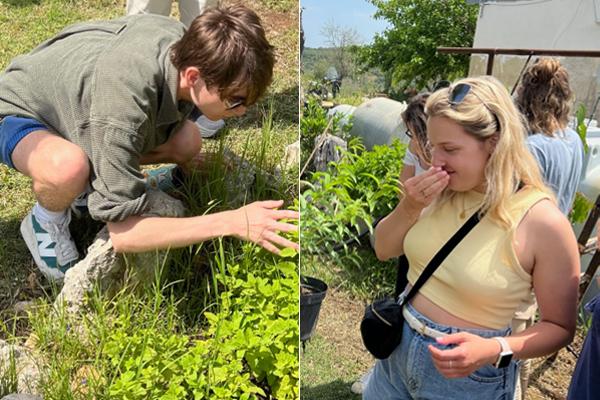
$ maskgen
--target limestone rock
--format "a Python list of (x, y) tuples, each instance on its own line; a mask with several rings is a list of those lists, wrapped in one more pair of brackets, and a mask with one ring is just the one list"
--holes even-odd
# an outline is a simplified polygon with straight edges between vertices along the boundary
[(286, 147), (282, 165), (289, 169), (295, 166), (299, 166), (300, 160), (300, 142), (299, 140), (287, 146)]
[(0, 371), (7, 371), (14, 367), (17, 377), (17, 389), (19, 393), (37, 395), (38, 393), (38, 386), (40, 379), (40, 372), (36, 361), (33, 356), (32, 352), (20, 346), (10, 344), (4, 341), (0, 340)]
[[(136, 265), (135, 279), (139, 281), (146, 281), (154, 276), (154, 269), (161, 263), (164, 252), (153, 251), (149, 252), (129, 255), (125, 258), (120, 256), (115, 252), (110, 239), (106, 225), (96, 236), (95, 240), (88, 248), (87, 256), (66, 272), (63, 287), (55, 302), (56, 305), (64, 304), (69, 312), (74, 313), (79, 311), (87, 293), (91, 292), (96, 282), (102, 291), (107, 291), (117, 287), (124, 277), (125, 267), (128, 263)], [(185, 208), (181, 202), (159, 190), (148, 190), (148, 211), (143, 216), (180, 217), (185, 216)]]

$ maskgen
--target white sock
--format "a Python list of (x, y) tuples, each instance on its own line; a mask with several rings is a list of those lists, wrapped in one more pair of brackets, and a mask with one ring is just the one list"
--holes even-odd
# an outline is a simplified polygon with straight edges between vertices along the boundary
[(48, 210), (42, 206), (37, 202), (36, 203), (33, 208), (33, 213), (37, 220), (41, 223), (46, 224), (50, 223), (57, 224), (62, 224), (67, 218), (67, 210), (56, 212)]

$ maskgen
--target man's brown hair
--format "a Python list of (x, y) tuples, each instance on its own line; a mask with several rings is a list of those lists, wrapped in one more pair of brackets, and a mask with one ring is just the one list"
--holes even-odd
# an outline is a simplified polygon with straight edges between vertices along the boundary
[(271, 82), (275, 60), (274, 49), (267, 40), (260, 19), (255, 12), (241, 4), (209, 9), (195, 19), (183, 36), (172, 48), (171, 60), (175, 67), (180, 71), (188, 67), (197, 67), (208, 89), (217, 88), (221, 98), (225, 99), (232, 96), (237, 92), (246, 91), (245, 106), (253, 105), (264, 93)]
[(524, 74), (518, 91), (517, 102), (518, 107), (528, 121), (530, 133), (543, 133), (552, 137), (556, 131), (563, 129), (567, 126), (569, 116), (574, 95), (569, 83), (568, 71), (555, 58), (540, 59), (528, 68)]

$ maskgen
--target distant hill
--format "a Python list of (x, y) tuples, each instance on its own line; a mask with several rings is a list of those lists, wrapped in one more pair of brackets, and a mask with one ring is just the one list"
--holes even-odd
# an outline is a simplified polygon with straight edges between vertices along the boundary
[(303, 74), (312, 75), (317, 71), (325, 71), (330, 64), (330, 61), (334, 52), (334, 48), (306, 48), (305, 46), (301, 59), (301, 66)]
[[(333, 65), (332, 60), (335, 49), (322, 47), (320, 48), (305, 48), (301, 58), (301, 72), (303, 81), (320, 81), (325, 76), (327, 69)], [(351, 72), (351, 76), (345, 77), (342, 83), (341, 92), (344, 96), (361, 95), (382, 91), (384, 87), (384, 78), (382, 73), (374, 68), (368, 71), (360, 73), (356, 70)]]

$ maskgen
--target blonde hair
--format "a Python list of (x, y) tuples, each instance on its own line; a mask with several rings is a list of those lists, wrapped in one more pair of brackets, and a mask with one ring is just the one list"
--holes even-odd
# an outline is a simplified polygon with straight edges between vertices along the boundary
[[(468, 134), (481, 141), (488, 139), (498, 132), (497, 143), (485, 167), (486, 190), (481, 214), (487, 213), (493, 221), (508, 229), (515, 226), (507, 209), (509, 199), (518, 189), (521, 184), (538, 189), (554, 197), (549, 188), (545, 185), (537, 162), (526, 146), (525, 141), (527, 133), (522, 115), (519, 113), (505, 87), (496, 79), (490, 76), (468, 78), (457, 81), (450, 88), (439, 90), (431, 95), (426, 104), (426, 113), (428, 117), (442, 117), (450, 119), (461, 126)], [(455, 86), (462, 83), (470, 85), (470, 89), (461, 102), (450, 104), (450, 94)], [(457, 193), (446, 188), (436, 203), (441, 204), (452, 199)]]

